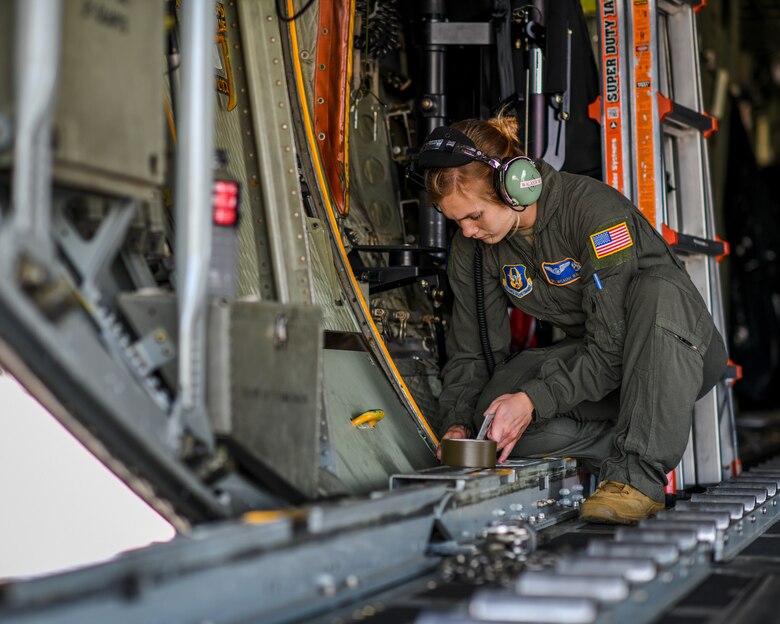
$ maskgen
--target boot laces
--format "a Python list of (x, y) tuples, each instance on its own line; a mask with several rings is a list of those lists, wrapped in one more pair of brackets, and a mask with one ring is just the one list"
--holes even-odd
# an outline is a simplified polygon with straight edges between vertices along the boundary
[(597, 489), (601, 492), (613, 494), (619, 494), (628, 495), (630, 491), (627, 485), (618, 482), (610, 481), (606, 481), (599, 485)]

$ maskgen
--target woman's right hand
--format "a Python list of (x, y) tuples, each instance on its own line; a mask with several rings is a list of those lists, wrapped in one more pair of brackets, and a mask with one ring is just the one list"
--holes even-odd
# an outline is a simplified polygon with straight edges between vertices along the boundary
[[(470, 437), (470, 432), (465, 425), (457, 424), (450, 427), (442, 437), (442, 439), (466, 439)], [(436, 452), (436, 456), (439, 461), (441, 461), (442, 450), (440, 444)]]

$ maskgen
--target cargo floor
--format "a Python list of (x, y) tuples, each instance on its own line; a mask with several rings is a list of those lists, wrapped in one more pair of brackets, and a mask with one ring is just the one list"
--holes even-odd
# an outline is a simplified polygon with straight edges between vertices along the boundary
[[(714, 563), (707, 577), (673, 605), (659, 612), (654, 620), (660, 624), (713, 624), (720, 623), (739, 624), (780, 621), (780, 607), (776, 601), (780, 591), (780, 523), (776, 523), (731, 561)], [(367, 602), (361, 603), (316, 621), (331, 624), (346, 624), (350, 622), (366, 622), (372, 624), (412, 624), (422, 612), (449, 611), (461, 604), (465, 608), (468, 600), (474, 592), (486, 586), (443, 581), (439, 573), (410, 583), (404, 587)], [(615, 528), (608, 525), (586, 525), (574, 519), (546, 530), (541, 535), (538, 553), (547, 553), (552, 559), (584, 549), (590, 539), (596, 537), (611, 537)]]

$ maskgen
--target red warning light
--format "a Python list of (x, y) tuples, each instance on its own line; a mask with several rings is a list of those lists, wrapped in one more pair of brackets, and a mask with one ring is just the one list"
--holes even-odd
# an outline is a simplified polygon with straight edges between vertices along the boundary
[(218, 180), (214, 182), (213, 191), (213, 221), (215, 225), (222, 226), (235, 226), (238, 221), (239, 197), (240, 186), (237, 182), (231, 181)]

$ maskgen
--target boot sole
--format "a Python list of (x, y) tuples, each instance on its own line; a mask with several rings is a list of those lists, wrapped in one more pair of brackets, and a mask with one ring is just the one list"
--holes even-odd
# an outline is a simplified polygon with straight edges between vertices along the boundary
[(582, 521), (592, 523), (630, 525), (636, 524), (642, 520), (655, 516), (662, 508), (653, 510), (645, 515), (633, 516), (629, 517), (620, 515), (613, 509), (606, 507), (599, 507), (595, 510), (587, 511), (581, 511), (579, 518)]
[(637, 519), (631, 519), (622, 517), (615, 514), (605, 515), (607, 514), (592, 513), (580, 514), (579, 519), (581, 521), (589, 523), (603, 524), (630, 525), (636, 524), (643, 518)]

